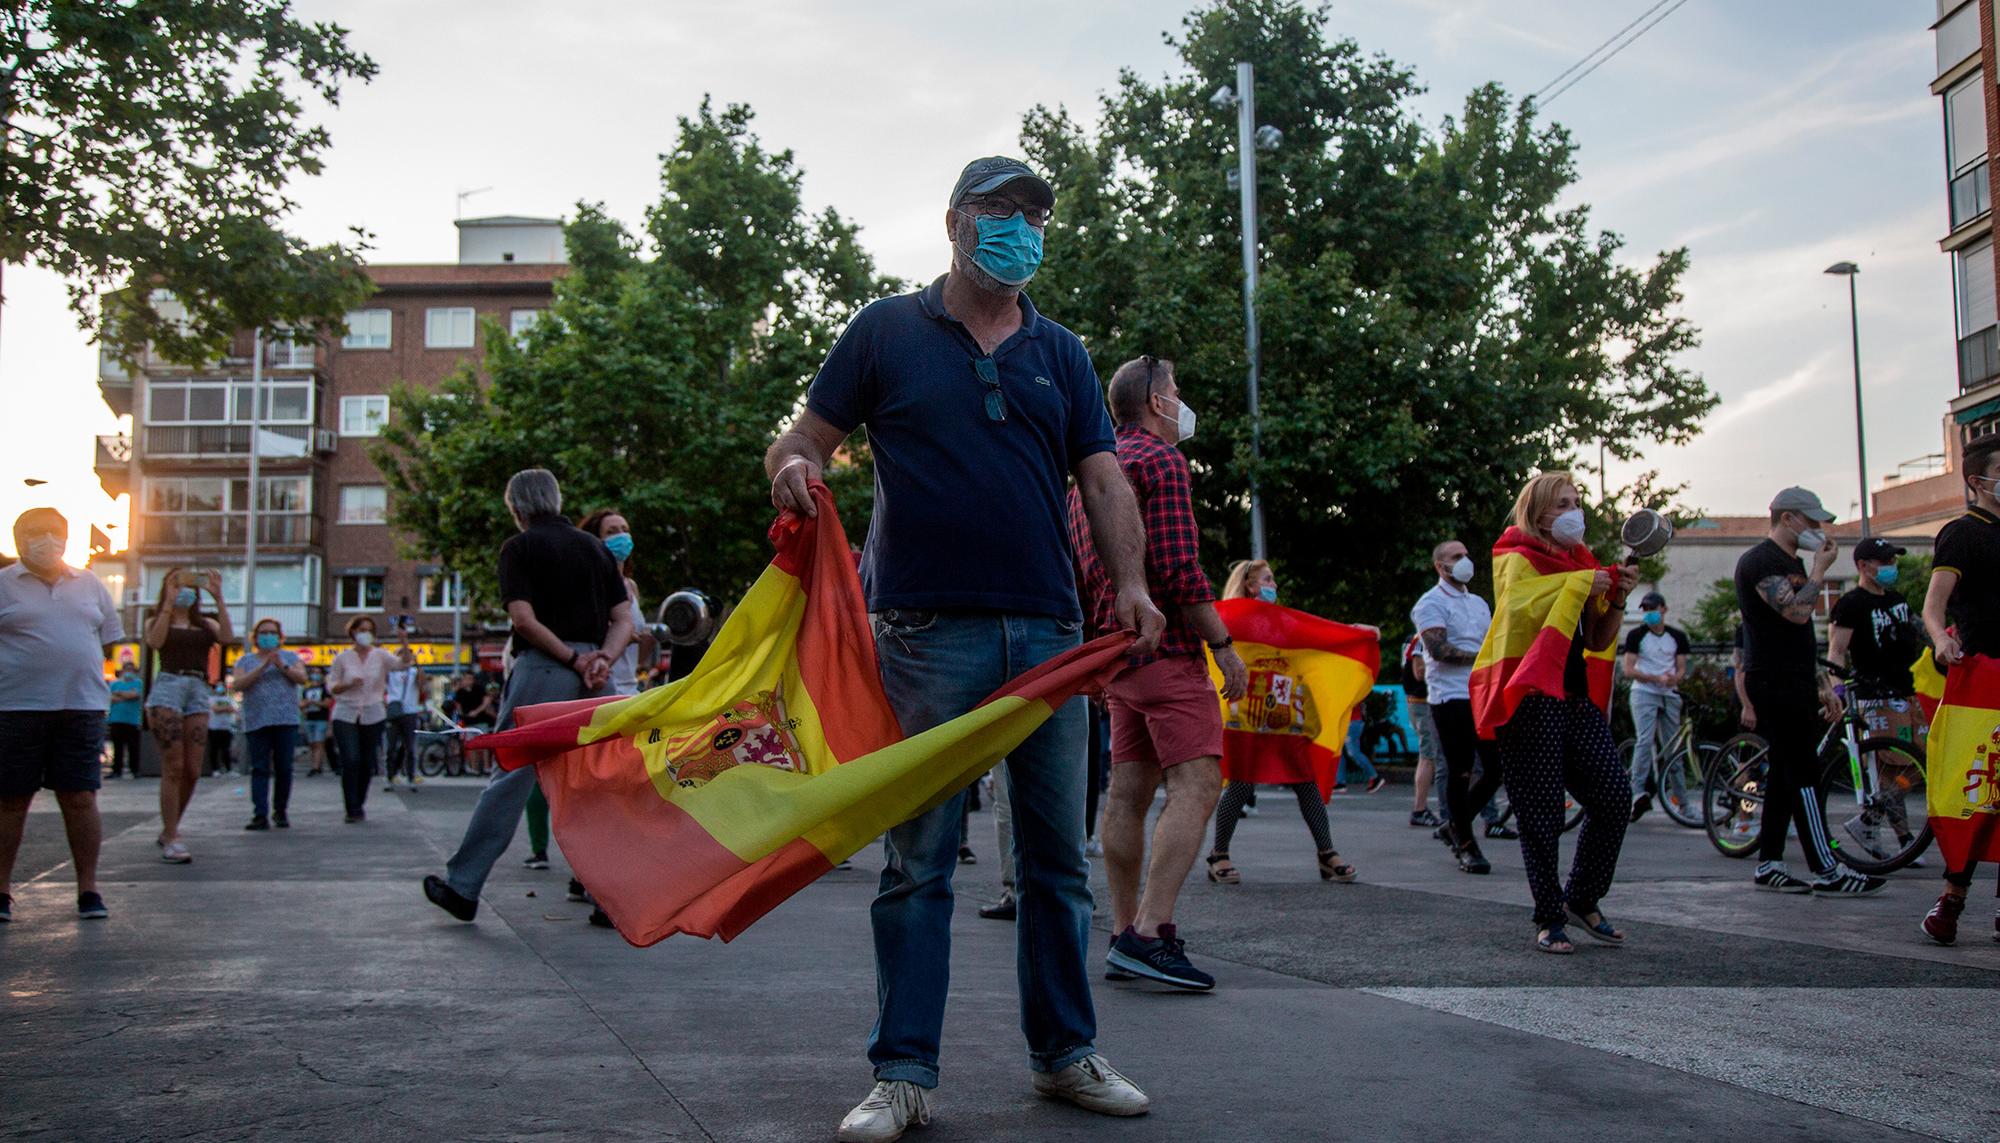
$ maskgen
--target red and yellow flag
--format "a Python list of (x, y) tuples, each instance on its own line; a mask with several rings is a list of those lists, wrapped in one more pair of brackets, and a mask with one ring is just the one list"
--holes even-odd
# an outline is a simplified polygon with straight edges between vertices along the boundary
[(1968, 861), (2000, 861), (2000, 659), (1974, 654), (1953, 665), (1945, 678), (1942, 701), (1932, 722), (1927, 750), (1927, 818), (1948, 870), (1964, 870)]
[(472, 746), (493, 749), (506, 769), (534, 764), (566, 859), (629, 942), (644, 947), (679, 932), (732, 939), (765, 913), (891, 828), (948, 798), (994, 765), (1070, 698), (1122, 669), (1130, 635), (1109, 635), (1024, 674), (957, 720), (905, 739), (884, 694), (858, 575), (828, 490), (815, 484), (816, 519), (783, 513), (770, 530), (777, 554), (723, 626), (696, 669), (682, 680), (629, 697), (523, 707), (513, 730), (476, 740)]
[(1924, 647), (1912, 667), (1912, 672), (1917, 702), (1926, 719), (1935, 719), (1943, 699), (1945, 684), (1945, 676), (1936, 666), (1931, 648)]
[[(1217, 602), (1216, 608), (1248, 669), (1248, 691), (1240, 702), (1222, 701), (1225, 731), (1224, 776), (1231, 782), (1290, 784), (1309, 781), (1318, 784), (1323, 800), (1330, 795), (1353, 709), (1368, 695), (1379, 669), (1380, 647), (1376, 633), (1259, 600), (1235, 599)], [(1219, 690), (1222, 676), (1211, 659), (1210, 670)]]
[[(1565, 674), (1572, 641), (1586, 612), (1600, 616), (1608, 606), (1604, 599), (1590, 594), (1593, 579), (1601, 564), (1581, 543), (1557, 554), (1511, 525), (1492, 549), (1495, 584), (1495, 614), (1470, 676), (1471, 701), (1480, 737), (1494, 739), (1527, 694), (1565, 695)], [(1612, 689), (1614, 646), (1584, 653), (1589, 697), (1609, 713)]]

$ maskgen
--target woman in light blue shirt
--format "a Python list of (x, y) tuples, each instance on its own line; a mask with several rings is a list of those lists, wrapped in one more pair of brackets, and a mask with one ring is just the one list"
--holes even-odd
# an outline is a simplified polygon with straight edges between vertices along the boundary
[[(292, 782), (295, 741), (298, 728), (299, 688), (308, 678), (299, 656), (282, 649), (283, 630), (276, 618), (259, 619), (253, 631), (251, 647), (237, 662), (228, 686), (242, 696), (240, 718), (252, 779), (253, 817), (245, 829), (289, 828), (287, 811)], [(270, 799), (273, 774), (276, 778), (275, 805)]]

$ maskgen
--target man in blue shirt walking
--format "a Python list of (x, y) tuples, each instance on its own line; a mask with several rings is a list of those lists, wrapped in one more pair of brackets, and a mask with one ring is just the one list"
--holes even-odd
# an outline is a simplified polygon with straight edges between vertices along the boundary
[[(1093, 366), (1076, 335), (1039, 314), (1021, 289), (1037, 270), (1054, 193), (1049, 184), (1018, 160), (986, 157), (967, 165), (952, 192), (943, 221), (953, 258), (947, 274), (919, 293), (876, 301), (856, 315), (818, 372), (800, 418), (766, 454), (775, 506), (813, 515), (808, 487), (849, 434), (865, 425), (875, 464), (874, 514), (861, 566), (885, 689), (906, 735), (918, 733), (963, 714), (1010, 679), (1079, 644), (1082, 624), (1066, 531), (1066, 484), (1075, 476), (1095, 544), (1116, 588), (1116, 621), (1138, 634), (1140, 654), (1156, 647), (1165, 619), (1148, 597), (1143, 566), (1144, 536), (1135, 500), (1115, 458), (1113, 433)], [(1148, 1098), (1098, 1054), (1086, 963), (1092, 904), (1084, 853), (1085, 713), (1081, 698), (1068, 703), (1008, 758), (1018, 864), (1018, 978), (1035, 1089), (1105, 1115), (1142, 1115)], [(961, 795), (891, 830), (873, 916), (880, 1012), (868, 1049), (877, 1085), (840, 1125), (841, 1140), (883, 1143), (930, 1119), (946, 996)]]

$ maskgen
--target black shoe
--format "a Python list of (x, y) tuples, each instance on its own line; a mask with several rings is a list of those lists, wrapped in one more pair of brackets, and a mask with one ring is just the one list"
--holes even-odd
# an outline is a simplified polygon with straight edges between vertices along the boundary
[(969, 845), (960, 847), (958, 858), (960, 864), (965, 865), (972, 865), (977, 863), (976, 855)]
[(262, 815), (253, 817), (244, 828), (251, 831), (263, 831), (271, 829), (271, 821)]
[(1652, 807), (1652, 796), (1647, 793), (1642, 793), (1634, 801), (1631, 810), (1630, 822), (1638, 822)]
[(83, 919), (103, 919), (108, 917), (108, 910), (103, 899), (98, 892), (79, 892), (77, 903), (78, 916)]
[(1415, 828), (1434, 828), (1440, 825), (1441, 821), (1431, 809), (1425, 809), (1413, 812), (1410, 817), (1410, 827)]
[(452, 888), (440, 877), (429, 875), (423, 880), (423, 888), (427, 899), (460, 921), (471, 922), (477, 914), (478, 900), (465, 897)]
[(356, 812), (345, 815), (344, 822), (348, 824), (354, 824), (366, 821), (365, 812)]
[(1161, 925), (1159, 938), (1150, 940), (1139, 937), (1134, 929), (1128, 926), (1114, 941), (1107, 955), (1107, 966), (1114, 966), (1131, 974), (1192, 991), (1209, 991), (1215, 986), (1214, 977), (1192, 966), (1184, 952), (1184, 943), (1179, 939), (1174, 925)]
[(1510, 840), (1519, 840), (1519, 833), (1511, 827), (1503, 823), (1487, 823), (1484, 829), (1485, 836), (1489, 839)]
[(567, 901), (581, 903), (589, 901), (588, 895), (581, 882), (573, 877), (569, 879), (567, 894)]
[[(1118, 982), (1130, 981), (1137, 978), (1133, 974), (1115, 965), (1107, 958), (1105, 965), (1104, 980)], [(1113, 936), (1110, 941), (1110, 946), (1115, 948), (1117, 941), (1117, 937)]]
[(288, 816), (284, 811), (277, 811), (272, 816), (272, 825), (280, 829), (290, 828)]
[(531, 870), (546, 870), (550, 868), (550, 863), (546, 854), (537, 852), (529, 855), (523, 862), (524, 867)]
[(613, 921), (601, 907), (596, 907), (588, 918), (588, 923), (592, 926), (609, 929), (615, 928)]
[(1017, 902), (1013, 894), (1007, 893), (995, 904), (978, 908), (978, 915), (984, 919), (1014, 921), (1017, 917)]
[(1491, 866), (1480, 850), (1475, 841), (1469, 840), (1457, 848), (1456, 854), (1459, 867), (1463, 873), (1478, 875), (1490, 874)]
[(0, 893), (0, 923), (7, 923), (12, 921), (11, 908), (13, 899), (10, 894)]

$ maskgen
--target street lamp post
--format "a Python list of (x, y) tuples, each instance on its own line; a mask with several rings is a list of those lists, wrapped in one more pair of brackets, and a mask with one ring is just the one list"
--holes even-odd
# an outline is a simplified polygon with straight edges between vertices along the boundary
[(1246, 409), (1250, 420), (1253, 468), (1249, 480), (1252, 559), (1266, 560), (1266, 536), (1262, 502), (1255, 469), (1261, 463), (1261, 421), (1259, 397), (1260, 361), (1260, 337), (1255, 305), (1258, 286), (1258, 242), (1255, 174), (1257, 150), (1277, 147), (1280, 137), (1276, 128), (1256, 126), (1253, 63), (1237, 62), (1237, 87), (1222, 86), (1209, 100), (1217, 109), (1236, 108), (1238, 121), (1238, 148), (1236, 180), (1240, 194), (1246, 353), (1247, 360)]
[[(255, 645), (251, 636), (256, 620), (256, 572), (258, 545), (260, 458), (261, 398), (263, 345), (262, 330), (253, 331), (253, 355), (250, 399), (251, 413), (249, 426), (248, 481), (244, 575), (244, 622), (242, 628), (246, 646)], [(226, 603), (218, 599), (218, 605), (226, 607)]]
[(1855, 421), (1860, 501), (1860, 521), (1862, 538), (1867, 538), (1871, 533), (1865, 443), (1865, 430), (1858, 336), (1858, 304), (1855, 280), (1860, 270), (1856, 263), (1842, 260), (1827, 268), (1825, 274), (1846, 277), (1850, 292), (1850, 319), (1854, 388)]

